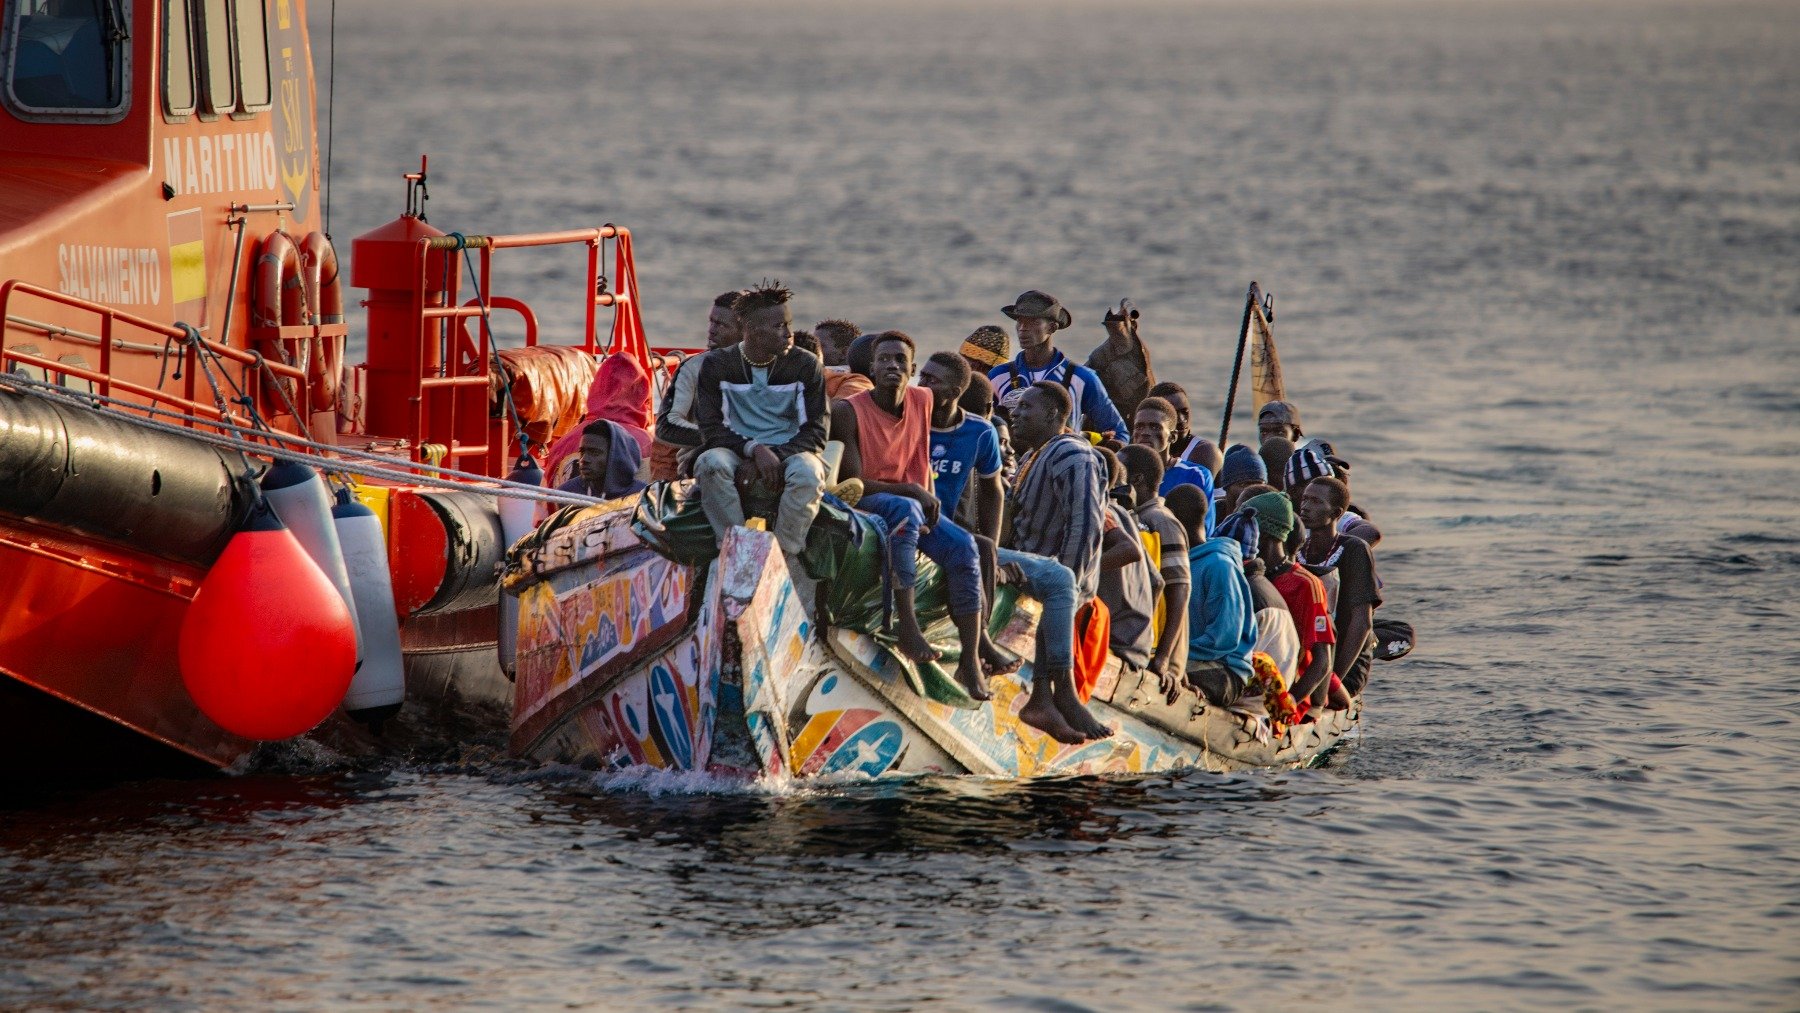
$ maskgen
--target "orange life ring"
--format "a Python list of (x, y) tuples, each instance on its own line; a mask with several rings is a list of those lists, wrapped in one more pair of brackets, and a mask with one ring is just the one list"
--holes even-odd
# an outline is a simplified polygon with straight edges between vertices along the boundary
[[(308, 306), (314, 321), (320, 324), (342, 324), (344, 317), (342, 283), (335, 250), (323, 232), (313, 231), (306, 236), (299, 249), (299, 262), (307, 283)], [(308, 359), (308, 376), (313, 411), (329, 411), (337, 406), (343, 355), (343, 337), (319, 337)]]
[[(271, 328), (300, 325), (307, 322), (307, 300), (300, 273), (299, 251), (288, 232), (276, 231), (266, 236), (259, 247), (254, 267), (251, 307), (252, 327)], [(312, 342), (287, 340), (277, 337), (258, 341), (259, 351), (272, 360), (303, 371), (308, 370)], [(298, 403), (301, 392), (285, 381), (284, 388), (298, 410), (305, 411)]]

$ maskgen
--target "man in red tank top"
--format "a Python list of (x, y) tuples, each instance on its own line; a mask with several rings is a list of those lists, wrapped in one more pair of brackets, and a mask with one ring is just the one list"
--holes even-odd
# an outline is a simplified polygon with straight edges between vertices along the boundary
[(922, 551), (944, 571), (949, 595), (950, 612), (963, 646), (955, 677), (975, 700), (990, 699), (980, 665), (985, 656), (1000, 657), (988, 640), (982, 621), (983, 599), (978, 551), (972, 536), (939, 511), (929, 459), (929, 431), (933, 397), (928, 389), (910, 385), (916, 348), (912, 338), (895, 330), (877, 335), (873, 342), (872, 390), (860, 393), (832, 406), (832, 437), (845, 445), (838, 477), (861, 479), (865, 491), (856, 507), (882, 518), (887, 527), (899, 651), (917, 663), (936, 660), (940, 654), (926, 641), (916, 617), (916, 554)]

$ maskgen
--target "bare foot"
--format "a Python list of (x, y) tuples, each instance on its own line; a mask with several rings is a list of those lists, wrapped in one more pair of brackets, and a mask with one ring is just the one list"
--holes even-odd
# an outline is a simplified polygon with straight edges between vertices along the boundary
[(923, 663), (938, 660), (942, 655), (932, 647), (915, 624), (900, 623), (896, 631), (897, 648), (905, 656), (916, 663)]
[(986, 686), (986, 678), (975, 658), (970, 652), (965, 651), (959, 660), (955, 674), (957, 680), (970, 697), (978, 701), (986, 701), (991, 699), (993, 694)]
[(1077, 698), (1071, 695), (1065, 701), (1060, 693), (1056, 700), (1057, 708), (1069, 725), (1089, 740), (1109, 738), (1114, 734), (1114, 730), (1099, 721), (1091, 713)]
[(1050, 674), (1050, 680), (1055, 688), (1054, 704), (1067, 725), (1082, 735), (1084, 739), (1102, 739), (1114, 735), (1113, 730), (1095, 719), (1081, 702), (1075, 688), (1072, 672), (1067, 669), (1057, 669)]
[(938, 660), (941, 655), (926, 641), (917, 618), (915, 602), (915, 589), (911, 587), (897, 587), (893, 589), (894, 623), (898, 650), (913, 662), (921, 664)]
[(1019, 719), (1043, 732), (1059, 742), (1070, 745), (1082, 743), (1086, 737), (1068, 724), (1057, 708), (1051, 683), (1046, 679), (1035, 679), (1031, 695), (1019, 713)]
[(986, 675), (1009, 675), (1015, 673), (1022, 667), (1024, 659), (1018, 655), (994, 643), (983, 633), (981, 637), (980, 650), (980, 658), (982, 670)]

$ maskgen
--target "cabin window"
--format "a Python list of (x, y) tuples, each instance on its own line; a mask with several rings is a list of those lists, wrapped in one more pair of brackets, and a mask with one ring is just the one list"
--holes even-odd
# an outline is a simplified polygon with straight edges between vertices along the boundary
[(186, 118), (194, 113), (196, 106), (196, 82), (192, 55), (189, 7), (187, 0), (165, 0), (164, 25), (163, 83), (165, 111), (170, 119)]
[(234, 0), (233, 24), (238, 71), (239, 110), (246, 113), (264, 110), (272, 106), (272, 98), (264, 0)]
[(201, 84), (201, 112), (210, 116), (226, 115), (237, 111), (233, 42), (229, 14), (230, 0), (198, 0), (201, 15), (196, 26)]
[(130, 58), (130, 0), (19, 0), (8, 14), (0, 36), (0, 63), (4, 64), (4, 100), (20, 118), (35, 120), (112, 122), (122, 118), (129, 102)]
[[(165, 75), (165, 111), (170, 119), (182, 119), (197, 109), (203, 120), (226, 115), (243, 119), (272, 107), (272, 84), (264, 0), (168, 0)], [(187, 54), (187, 66), (198, 72), (197, 78), (177, 78), (182, 69), (176, 54)], [(192, 91), (195, 97), (180, 102)]]

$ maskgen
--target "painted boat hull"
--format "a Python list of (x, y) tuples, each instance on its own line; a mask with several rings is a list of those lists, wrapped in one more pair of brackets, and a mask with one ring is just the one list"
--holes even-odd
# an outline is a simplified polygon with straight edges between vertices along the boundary
[[(1358, 726), (1354, 710), (1259, 738), (1255, 721), (1205, 704), (1188, 692), (1169, 705), (1154, 684), (1111, 662), (1089, 706), (1116, 734), (1109, 739), (1065, 746), (1017, 719), (1028, 693), (1030, 670), (993, 680), (994, 700), (977, 708), (958, 707), (920, 695), (902, 660), (868, 635), (848, 630), (816, 631), (805, 617), (771, 535), (742, 528), (731, 531), (704, 577), (649, 550), (630, 529), (631, 510), (596, 506), (516, 562), (507, 587), (520, 596), (519, 669), (511, 739), (513, 753), (540, 761), (709, 771), (750, 777), (887, 776), (965, 774), (1010, 778), (1079, 774), (1130, 774), (1193, 768), (1216, 770), (1302, 766), (1315, 762)], [(1030, 657), (1037, 605), (1022, 598), (995, 633), (1002, 645)]]

